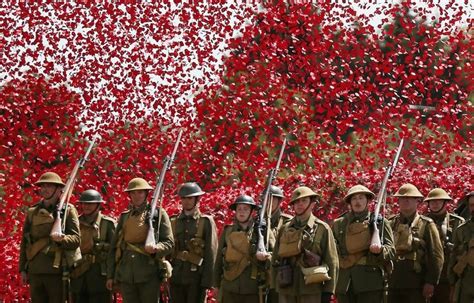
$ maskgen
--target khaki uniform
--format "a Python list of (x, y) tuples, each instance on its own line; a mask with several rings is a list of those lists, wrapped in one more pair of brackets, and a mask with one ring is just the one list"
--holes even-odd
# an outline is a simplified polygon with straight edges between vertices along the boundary
[(361, 214), (356, 214), (352, 212), (347, 213), (334, 221), (333, 230), (337, 245), (339, 258), (339, 266), (340, 266), (336, 288), (336, 295), (339, 303), (350, 302), (361, 302), (359, 303), (379, 302), (383, 302), (383, 293), (385, 281), (385, 265), (394, 259), (395, 255), (395, 249), (393, 241), (393, 234), (388, 220), (384, 219), (383, 226), (379, 223), (379, 231), (382, 244), (382, 252), (376, 255), (369, 252), (370, 240), (372, 236), (372, 232), (369, 225), (370, 217), (370, 213), (366, 211)]
[[(247, 229), (243, 229), (238, 223), (226, 226), (220, 236), (214, 274), (214, 285), (219, 288), (219, 296), (218, 301), (227, 303), (234, 302), (259, 303), (259, 287), (266, 288), (269, 283), (269, 279), (268, 274), (270, 265), (269, 262), (258, 261), (255, 256), (256, 252), (257, 235), (255, 228), (253, 221)], [(270, 237), (269, 244), (269, 251), (273, 248), (274, 241)]]
[[(272, 214), (271, 219), (271, 230), (275, 236), (276, 235), (278, 234), (278, 231), (281, 227), (292, 219), (292, 216), (288, 214), (284, 213), (283, 214), (279, 208)], [(267, 299), (267, 303), (275, 303), (279, 302), (278, 298), (278, 294), (275, 288), (273, 284), (269, 291)], [(272, 266), (271, 270), (273, 271), (274, 269)], [(273, 272), (272, 275), (273, 277)]]
[(53, 213), (56, 207), (55, 205), (46, 207), (43, 201), (36, 205), (36, 206), (29, 208), (23, 229), (23, 234), (21, 243), (19, 267), (20, 272), (27, 272), (29, 277), (30, 291), (32, 302), (62, 302), (65, 296), (62, 278), (64, 267), (71, 268), (80, 258), (80, 233), (78, 215), (74, 206), (68, 203), (67, 213), (65, 217), (66, 222), (64, 232), (65, 236), (62, 242), (58, 244), (50, 239), (50, 234), (55, 218)]
[(110, 248), (110, 244), (114, 235), (116, 223), (114, 219), (103, 215), (99, 212), (96, 217), (91, 220), (83, 215), (79, 217), (81, 236), (81, 249), (82, 259), (76, 268), (71, 272), (71, 290), (75, 303), (84, 302), (111, 302), (111, 293), (106, 288), (107, 262), (107, 258)]
[[(280, 302), (321, 302), (321, 297), (323, 293), (330, 294), (334, 294), (337, 280), (337, 274), (339, 267), (336, 244), (331, 230), (328, 225), (311, 214), (309, 218), (306, 222), (302, 222), (296, 218), (294, 218), (280, 228), (276, 242), (273, 257), (273, 266), (276, 267), (274, 275), (274, 282), (278, 293)], [(303, 269), (311, 269), (306, 264), (302, 250), (305, 249), (320, 256), (320, 264), (325, 267), (330, 280), (311, 283), (312, 274), (304, 275)], [(289, 279), (283, 278), (284, 276), (289, 277)], [(304, 283), (307, 278), (308, 284)]]
[(425, 283), (437, 285), (441, 274), (444, 260), (444, 256), (442, 246), (436, 226), (432, 219), (416, 213), (409, 218), (405, 218), (400, 215), (394, 216), (390, 221), (394, 235), (396, 252), (396, 257), (392, 274), (389, 279), (389, 302), (425, 302), (425, 298), (421, 295)]
[(155, 255), (151, 255), (144, 251), (144, 246), (148, 230), (148, 223), (147, 219), (148, 211), (148, 204), (144, 204), (137, 208), (123, 212), (119, 219), (112, 243), (110, 252), (108, 258), (108, 268), (107, 279), (114, 279), (115, 283), (118, 283), (124, 302), (151, 302), (156, 303), (158, 299), (160, 284), (166, 276), (166, 269), (163, 262), (163, 258), (171, 253), (174, 244), (170, 221), (165, 209), (157, 209), (156, 215), (162, 214), (159, 228), (158, 225), (158, 217), (154, 218), (155, 237), (159, 250)]
[(454, 291), (455, 302), (464, 303), (470, 303), (474, 302), (474, 223), (474, 218), (471, 219), (457, 228), (453, 233), (453, 251), (448, 264), (448, 277), (451, 285), (455, 285), (455, 293)]
[(435, 288), (434, 294), (431, 299), (431, 303), (443, 303), (449, 301), (450, 289), (450, 284), (448, 278), (447, 271), (448, 261), (450, 256), (452, 252), (453, 244), (452, 235), (453, 237), (453, 231), (457, 229), (458, 226), (464, 223), (464, 219), (461, 217), (454, 214), (446, 213), (440, 216), (433, 213), (428, 213), (427, 216), (431, 218), (435, 222), (440, 238), (444, 253), (444, 260), (445, 260), (438, 285)]
[(218, 243), (215, 223), (211, 216), (203, 215), (198, 211), (192, 216), (187, 216), (183, 213), (171, 218), (171, 224), (175, 241), (175, 248), (172, 256), (171, 263), (173, 267), (173, 271), (170, 283), (171, 297), (172, 301), (177, 303), (192, 302), (205, 302), (206, 298), (206, 291), (213, 286), (212, 276), (213, 276)]

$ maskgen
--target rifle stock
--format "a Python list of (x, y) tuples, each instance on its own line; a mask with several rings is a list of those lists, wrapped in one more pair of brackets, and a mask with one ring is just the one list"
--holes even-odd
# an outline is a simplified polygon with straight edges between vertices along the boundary
[[(59, 237), (64, 234), (66, 223), (66, 215), (67, 209), (74, 187), (79, 171), (84, 165), (94, 145), (96, 139), (94, 138), (90, 143), (86, 151), (85, 155), (81, 159), (77, 161), (67, 181), (59, 200), (59, 203), (56, 209), (56, 218), (50, 233), (50, 236)], [(63, 213), (63, 218), (61, 218), (61, 213)]]
[(381, 207), (385, 203), (386, 197), (387, 183), (391, 177), (398, 162), (402, 148), (403, 148), (404, 141), (402, 138), (397, 150), (393, 162), (387, 167), (382, 183), (381, 188), (377, 196), (377, 202), (376, 207), (374, 213), (374, 217), (372, 225), (372, 234), (370, 246), (371, 250), (382, 246), (379, 230), (377, 225)]
[[(150, 249), (154, 248), (156, 243), (155, 232), (153, 225), (153, 219), (157, 210), (157, 203), (158, 205), (158, 211), (161, 212), (162, 203), (163, 186), (166, 173), (171, 167), (175, 157), (181, 139), (182, 133), (181, 129), (177, 138), (172, 152), (170, 156), (165, 157), (161, 171), (157, 178), (156, 184), (157, 184), (153, 194), (151, 203), (150, 204), (150, 212), (148, 220), (149, 225), (148, 232), (145, 242), (145, 248)], [(158, 223), (157, 225), (159, 229), (161, 219), (161, 213), (158, 213)]]

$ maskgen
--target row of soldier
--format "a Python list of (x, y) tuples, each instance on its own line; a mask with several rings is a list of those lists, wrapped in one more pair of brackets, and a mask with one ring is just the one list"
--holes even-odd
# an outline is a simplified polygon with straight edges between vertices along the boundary
[[(258, 253), (256, 249), (255, 214), (260, 208), (252, 197), (244, 195), (238, 197), (229, 207), (235, 212), (233, 224), (223, 228), (219, 240), (213, 217), (199, 211), (200, 197), (205, 194), (196, 182), (185, 183), (178, 189), (182, 210), (180, 214), (169, 218), (165, 210), (161, 208), (153, 222), (156, 233), (156, 244), (150, 247), (144, 245), (147, 232), (148, 196), (152, 188), (143, 178), (133, 178), (125, 189), (130, 199), (130, 208), (122, 213), (118, 221), (101, 214), (102, 197), (96, 190), (87, 190), (81, 194), (79, 201), (82, 212), (80, 217), (72, 204), (67, 208), (64, 235), (50, 236), (56, 206), (64, 184), (57, 174), (49, 172), (42, 175), (37, 182), (42, 200), (28, 210), (24, 224), (19, 266), (24, 283), (29, 283), (32, 302), (64, 302), (66, 292), (70, 291), (73, 302), (110, 302), (114, 291), (119, 290), (125, 302), (159, 302), (160, 286), (166, 278), (169, 283), (168, 297), (174, 302), (205, 302), (207, 291), (214, 287), (218, 290), (218, 302), (234, 302), (329, 302), (334, 296), (340, 302), (392, 302), (474, 302), (474, 192), (469, 193), (465, 198), (472, 217), (466, 222), (460, 217), (447, 212), (447, 202), (452, 200), (443, 189), (434, 189), (424, 198), (417, 188), (410, 184), (403, 185), (394, 196), (398, 199), (399, 213), (388, 220), (384, 218), (373, 218), (368, 209), (375, 194), (361, 184), (351, 187), (344, 198), (350, 210), (333, 222), (331, 227), (313, 214), (313, 208), (320, 198), (313, 190), (304, 186), (294, 189), (289, 202), (295, 217), (283, 213), (279, 206), (284, 197), (280, 188), (271, 186), (271, 228), (267, 229), (268, 252)], [(381, 240), (381, 246), (370, 246), (371, 220), (376, 220)], [(419, 215), (417, 208), (421, 201), (428, 202), (428, 216)], [(61, 286), (69, 277), (71, 282), (69, 291)]]

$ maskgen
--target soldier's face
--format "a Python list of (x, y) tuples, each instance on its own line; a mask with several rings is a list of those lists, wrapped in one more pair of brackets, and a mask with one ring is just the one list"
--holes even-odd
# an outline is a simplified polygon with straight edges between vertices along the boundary
[(446, 205), (445, 200), (430, 200), (428, 203), (429, 210), (432, 212), (437, 213), (442, 211), (445, 212), (446, 210)]
[(79, 204), (82, 211), (82, 214), (88, 216), (94, 213), (99, 207), (99, 203), (81, 203)]
[(139, 206), (144, 203), (147, 195), (147, 191), (145, 190), (137, 190), (129, 192), (130, 200), (131, 198), (131, 203), (135, 206)]
[(406, 216), (412, 215), (416, 212), (419, 199), (420, 198), (406, 197), (399, 197), (398, 204), (399, 204), (400, 212), (401, 213)]
[(297, 216), (303, 216), (312, 211), (312, 209), (313, 208), (309, 207), (311, 203), (311, 197), (303, 197), (305, 198), (301, 198), (294, 201), (293, 205), (294, 211)]
[(197, 197), (182, 197), (181, 200), (182, 209), (188, 211), (189, 211), (193, 210), (196, 205), (196, 201)]
[(61, 191), (57, 184), (50, 183), (44, 183), (40, 185), (40, 190), (39, 192), (40, 196), (44, 198), (44, 199), (53, 200), (59, 198)]
[(238, 204), (236, 207), (236, 214), (235, 214), (237, 221), (243, 223), (247, 222), (250, 217), (251, 211), (252, 213), (252, 208), (250, 205), (242, 204)]
[(272, 213), (274, 213), (279, 207), (280, 203), (282, 199), (278, 197), (273, 196), (271, 199), (272, 203), (271, 208)]
[(351, 196), (350, 205), (353, 212), (358, 213), (364, 212), (367, 206), (368, 200), (366, 195), (362, 193), (358, 193)]

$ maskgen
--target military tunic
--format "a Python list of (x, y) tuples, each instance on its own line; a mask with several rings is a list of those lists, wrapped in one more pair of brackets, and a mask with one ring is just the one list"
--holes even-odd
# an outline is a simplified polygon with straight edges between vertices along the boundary
[(450, 257), (448, 267), (448, 277), (451, 285), (455, 285), (454, 302), (465, 303), (470, 303), (474, 302), (474, 223), (474, 218), (471, 219), (458, 227), (453, 233), (453, 251)]
[[(424, 284), (437, 285), (441, 274), (444, 258), (442, 246), (436, 226), (432, 219), (415, 213), (415, 214), (407, 218), (400, 215), (394, 216), (390, 221), (394, 235), (396, 251), (396, 256), (393, 271), (389, 279), (389, 290), (388, 301), (396, 303), (401, 302), (426, 302), (422, 294)], [(404, 234), (402, 230), (408, 231)]]
[[(273, 214), (272, 212), (271, 221), (271, 230), (275, 236), (275, 238), (278, 233), (278, 231), (281, 227), (292, 219), (292, 216), (288, 214), (284, 213), (282, 213), (280, 208), (278, 208)], [(267, 299), (267, 303), (275, 303), (279, 302), (278, 297), (278, 293), (277, 293), (274, 285), (271, 285), (271, 287), (269, 291)], [(274, 269), (272, 266), (271, 268), (272, 272)], [(273, 271), (272, 273), (272, 277), (274, 275)]]
[[(243, 229), (240, 224), (236, 223), (225, 227), (219, 239), (214, 276), (214, 284), (219, 290), (219, 302), (231, 303), (233, 302), (240, 303), (244, 302), (249, 303), (259, 303), (259, 286), (265, 288), (269, 283), (267, 275), (270, 263), (256, 260), (256, 250), (257, 234), (254, 223), (252, 221), (247, 228)], [(226, 259), (226, 250), (229, 250), (229, 242), (234, 233), (244, 233), (248, 245), (248, 249), (242, 252), (242, 258), (234, 262), (228, 262)], [(269, 244), (269, 251), (272, 250), (274, 244), (271, 238)]]
[(86, 302), (111, 302), (111, 295), (110, 291), (106, 289), (107, 261), (107, 256), (110, 249), (110, 244), (114, 235), (116, 222), (112, 218), (105, 216), (99, 212), (93, 219), (83, 215), (79, 217), (81, 233), (81, 249), (82, 259), (79, 264), (71, 274), (71, 290), (75, 303)]
[(64, 288), (62, 279), (63, 265), (70, 269), (80, 258), (80, 253), (79, 249), (80, 241), (80, 233), (78, 215), (74, 205), (68, 204), (64, 234), (64, 238), (60, 244), (50, 239), (50, 233), (55, 219), (56, 211), (55, 213), (56, 205), (50, 205), (48, 208), (43, 201), (33, 207), (29, 208), (24, 224), (20, 252), (19, 268), (20, 272), (27, 272), (29, 278), (31, 299), (33, 303), (38, 302), (62, 302), (64, 296), (68, 295), (63, 293)]
[[(143, 203), (141, 206), (124, 212), (120, 216), (112, 242), (108, 258), (108, 267), (107, 278), (112, 279), (118, 284), (124, 300), (124, 302), (151, 302), (156, 303), (158, 299), (160, 284), (165, 275), (162, 263), (162, 259), (171, 253), (174, 244), (170, 221), (168, 215), (164, 209), (157, 210), (153, 222), (155, 230), (155, 238), (159, 251), (155, 254), (151, 255), (144, 251), (144, 246), (148, 230), (148, 222), (147, 218), (149, 211), (149, 206)], [(161, 214), (160, 227), (157, 226), (159, 213)]]
[[(276, 241), (273, 257), (273, 266), (278, 267), (288, 261), (292, 268), (292, 284), (285, 287), (281, 286), (278, 274), (274, 274), (274, 282), (278, 293), (280, 302), (321, 302), (321, 297), (324, 295), (334, 294), (339, 266), (336, 244), (331, 230), (328, 225), (311, 214), (307, 221), (302, 222), (297, 218), (292, 219), (280, 228)], [(302, 241), (303, 241), (302, 248), (321, 256), (321, 264), (328, 266), (328, 274), (331, 279), (322, 283), (316, 284), (305, 284), (304, 276), (300, 265), (302, 254), (288, 258), (282, 258), (279, 256), (280, 244), (282, 237), (290, 228), (296, 230), (302, 230), (304, 235)], [(318, 239), (317, 233), (321, 235)]]
[(453, 232), (460, 224), (464, 223), (464, 219), (461, 217), (454, 214), (449, 213), (445, 213), (441, 215), (438, 215), (434, 213), (428, 213), (427, 216), (431, 218), (435, 222), (438, 232), (440, 236), (440, 240), (443, 247), (444, 257), (444, 263), (440, 278), (439, 283), (435, 288), (434, 294), (430, 301), (433, 303), (443, 303), (449, 301), (450, 290), (450, 286), (447, 274), (447, 267), (449, 258), (452, 251), (453, 246), (453, 242), (452, 238)]
[[(378, 224), (380, 239), (381, 237), (382, 251), (379, 255), (369, 252), (370, 238), (372, 234), (369, 227), (370, 217), (370, 213), (366, 211), (360, 214), (349, 212), (334, 221), (333, 229), (334, 235), (337, 245), (340, 265), (336, 290), (337, 301), (341, 303), (348, 302), (382, 302), (384, 285), (385, 264), (394, 259), (395, 253), (395, 248), (393, 242), (393, 234), (388, 220), (384, 219), (383, 224)], [(362, 236), (367, 239), (364, 251), (349, 254), (346, 244), (348, 230), (357, 224), (364, 227), (366, 235)], [(360, 240), (357, 234), (352, 240)]]
[(205, 302), (206, 298), (206, 290), (213, 286), (212, 276), (213, 276), (218, 243), (216, 228), (213, 218), (196, 211), (194, 215), (188, 216), (183, 213), (171, 218), (171, 223), (175, 244), (174, 252), (171, 261), (173, 268), (172, 276), (170, 282), (171, 297), (173, 301), (177, 303), (186, 302)]

